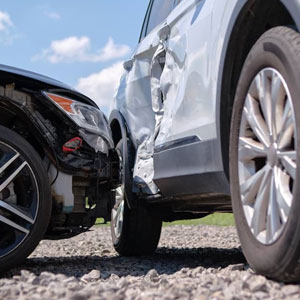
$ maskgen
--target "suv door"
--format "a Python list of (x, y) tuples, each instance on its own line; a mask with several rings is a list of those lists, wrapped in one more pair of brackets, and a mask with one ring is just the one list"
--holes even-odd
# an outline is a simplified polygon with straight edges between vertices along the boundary
[[(168, 17), (166, 21), (170, 31), (169, 38), (166, 43), (166, 60), (164, 70), (160, 82), (163, 95), (164, 112), (158, 136), (155, 140), (154, 163), (155, 176), (154, 180), (164, 196), (172, 196), (190, 194), (196, 194), (216, 192), (227, 193), (228, 189), (222, 172), (222, 160), (217, 150), (218, 146), (216, 120), (215, 86), (216, 80), (214, 76), (213, 67), (217, 65), (213, 51), (217, 35), (219, 21), (214, 19), (218, 17), (217, 12), (221, 12), (227, 1), (207, 0), (186, 0), (180, 2)], [(209, 179), (208, 173), (215, 174), (221, 184), (216, 188)]]
[(159, 136), (156, 140), (156, 146), (158, 146), (175, 140), (193, 136), (198, 136), (201, 141), (216, 135), (213, 102), (209, 94), (210, 90), (210, 76), (211, 72), (210, 57), (210, 50), (212, 38), (211, 33), (212, 28), (211, 22), (215, 0), (211, 0), (207, 1), (203, 0), (192, 0), (180, 1), (176, 0), (176, 4), (180, 4), (174, 10), (167, 20), (168, 25), (170, 29), (170, 37), (167, 42), (166, 64), (161, 82), (162, 88), (164, 93), (165, 113)]
[[(127, 71), (121, 82), (116, 99), (118, 107), (126, 120), (132, 140), (137, 150), (135, 167), (133, 176), (135, 184), (140, 185), (145, 193), (156, 193), (158, 188), (152, 183), (153, 173), (153, 155), (154, 139), (157, 134), (158, 125), (163, 114), (162, 110), (162, 106), (160, 102), (159, 79), (163, 67), (164, 43), (168, 36), (166, 32), (167, 28), (164, 21), (172, 9), (174, 4), (174, 0), (151, 0), (148, 9), (144, 23), (138, 47), (132, 58), (123, 65)], [(156, 100), (152, 95), (156, 93)], [(155, 115), (153, 113), (154, 109)]]

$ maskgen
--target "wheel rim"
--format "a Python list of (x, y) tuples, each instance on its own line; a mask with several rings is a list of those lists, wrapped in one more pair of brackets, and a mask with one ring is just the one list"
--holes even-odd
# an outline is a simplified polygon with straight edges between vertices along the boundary
[(293, 200), (294, 181), (296, 180), (296, 153), (296, 124), (293, 105), (288, 87), (282, 75), (274, 69), (266, 68), (259, 72), (251, 84), (244, 104), (239, 135), (239, 148), (238, 153), (240, 194), (244, 212), (249, 228), (257, 240), (263, 244), (272, 244), (278, 239), (288, 220)]
[(116, 190), (115, 193), (115, 204), (112, 210), (111, 216), (112, 228), (113, 232), (116, 239), (119, 239), (121, 235), (123, 227), (124, 218), (125, 198), (125, 188), (123, 170), (123, 163), (122, 154), (118, 153), (120, 165), (120, 175), (122, 183)]
[(21, 154), (10, 146), (0, 141), (0, 238), (0, 259), (18, 248), (26, 239), (26, 238), (31, 232), (37, 216), (39, 205), (39, 192), (36, 178), (33, 171), (27, 162)]

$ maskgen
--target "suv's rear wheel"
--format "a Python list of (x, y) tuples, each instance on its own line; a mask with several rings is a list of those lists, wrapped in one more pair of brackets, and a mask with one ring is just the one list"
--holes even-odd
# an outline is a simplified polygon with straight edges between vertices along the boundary
[[(130, 170), (133, 165), (132, 151), (130, 151), (130, 144), (128, 140), (126, 140), (129, 147), (128, 155), (128, 159), (124, 159), (123, 146), (123, 140), (121, 140), (116, 147), (116, 150), (119, 156), (122, 182), (121, 186), (116, 189), (115, 196), (115, 204), (112, 210), (111, 221), (111, 231), (113, 244), (116, 251), (120, 254), (125, 256), (136, 255), (146, 255), (151, 254), (156, 250), (160, 237), (162, 222), (161, 220), (154, 217), (147, 208), (136, 198), (136, 206), (132, 209), (128, 208), (126, 190), (131, 190), (124, 187), (131, 180), (125, 180), (126, 173), (132, 175), (130, 171), (125, 173), (126, 167)], [(125, 165), (127, 160), (130, 166)], [(132, 197), (137, 197), (136, 195), (132, 195)]]
[(293, 281), (300, 279), (300, 220), (299, 216), (300, 208), (299, 164), (300, 122), (300, 83), (300, 35), (291, 29), (283, 27), (279, 27), (270, 30), (263, 35), (251, 50), (243, 68), (239, 82), (234, 105), (231, 132), (230, 164), (232, 201), (237, 227), (243, 250), (248, 261), (255, 270), (260, 273), (278, 280)]
[(51, 198), (49, 181), (39, 156), (29, 143), (14, 132), (4, 127), (0, 126), (0, 271), (4, 271), (22, 262), (35, 248), (41, 239), (48, 225), (51, 211)]

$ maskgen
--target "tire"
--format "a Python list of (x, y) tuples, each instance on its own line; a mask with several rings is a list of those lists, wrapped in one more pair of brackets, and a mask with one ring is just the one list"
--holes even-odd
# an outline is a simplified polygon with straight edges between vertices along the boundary
[[(125, 188), (125, 184), (129, 184), (130, 180), (126, 180), (125, 175), (124, 176), (126, 168), (131, 169), (134, 163), (134, 158), (132, 155), (133, 151), (131, 151), (132, 147), (130, 142), (126, 140), (128, 147), (128, 161), (130, 166), (126, 166), (123, 151), (123, 140), (121, 140), (116, 147), (120, 159), (122, 184), (116, 191), (115, 206), (112, 211), (111, 224), (111, 232), (113, 244), (116, 251), (123, 256), (132, 256), (147, 255), (151, 254), (156, 250), (160, 237), (162, 225), (162, 221), (153, 217), (148, 208), (142, 205), (136, 195), (132, 194), (130, 198), (135, 197), (136, 203), (134, 208), (130, 209), (127, 202), (127, 198), (128, 196), (125, 191), (130, 192), (131, 188)], [(118, 211), (120, 217), (115, 217)]]
[(24, 139), (13, 131), (0, 125), (0, 228), (0, 272), (3, 272), (23, 262), (23, 260), (31, 254), (43, 237), (49, 222), (51, 211), (51, 195), (50, 186), (46, 171), (39, 156), (32, 146)]
[(300, 104), (300, 35), (292, 29), (285, 27), (276, 27), (266, 32), (252, 48), (246, 60), (240, 77), (234, 102), (230, 140), (230, 174), (232, 202), (238, 233), (244, 254), (250, 265), (256, 272), (276, 280), (291, 282), (300, 280), (300, 220), (299, 216), (300, 208), (299, 164), (300, 154), (300, 122)]

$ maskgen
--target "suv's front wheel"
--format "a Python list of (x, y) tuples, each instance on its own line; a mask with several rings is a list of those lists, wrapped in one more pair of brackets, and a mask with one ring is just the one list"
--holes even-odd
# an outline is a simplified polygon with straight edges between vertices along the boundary
[[(146, 255), (151, 254), (156, 250), (160, 237), (162, 222), (160, 219), (154, 217), (146, 206), (142, 205), (141, 200), (137, 199), (135, 207), (131, 209), (128, 206), (126, 196), (126, 185), (131, 181), (126, 179), (126, 174), (131, 174), (131, 168), (134, 163), (129, 141), (125, 140), (128, 146), (128, 159), (125, 159), (123, 149), (123, 144), (124, 140), (121, 140), (116, 147), (120, 162), (120, 167), (122, 183), (115, 191), (115, 201), (111, 216), (111, 232), (113, 244), (116, 251), (121, 255), (127, 256), (136, 255)], [(130, 171), (125, 173), (126, 168)], [(136, 195), (132, 195), (133, 197), (137, 197)], [(129, 165), (126, 165), (126, 160)]]
[(291, 29), (284, 27), (279, 27), (270, 30), (261, 37), (251, 50), (246, 61), (239, 81), (234, 105), (231, 132), (230, 166), (231, 176), (231, 188), (233, 207), (238, 231), (243, 250), (250, 265), (259, 273), (278, 280), (295, 281), (300, 279), (300, 220), (299, 216), (300, 208), (299, 163), (300, 155), (299, 151), (300, 135), (300, 83), (300, 35)]

